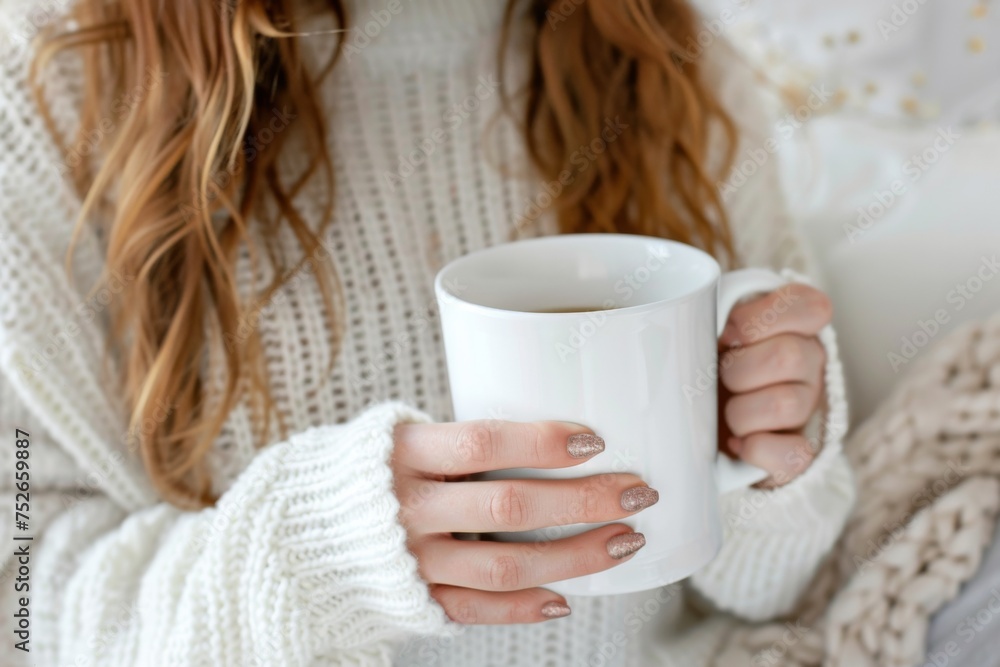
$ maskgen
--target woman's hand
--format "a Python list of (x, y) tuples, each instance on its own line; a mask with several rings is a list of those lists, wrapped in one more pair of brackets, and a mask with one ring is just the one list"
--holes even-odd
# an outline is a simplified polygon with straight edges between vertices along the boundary
[(626, 518), (658, 501), (658, 494), (633, 474), (609, 474), (562, 480), (526, 480), (468, 481), (471, 474), (511, 468), (562, 468), (579, 464), (604, 450), (604, 441), (580, 425), (560, 422), (521, 423), (492, 421), (437, 424), (405, 424), (395, 427), (393, 465), (396, 495), (401, 505), (400, 518), (408, 533), (408, 546), (418, 560), (420, 574), (430, 585), (431, 594), (456, 622), (484, 624), (531, 623), (567, 615), (570, 611), (564, 598), (538, 586), (560, 580), (602, 571), (628, 560), (646, 542), (643, 536), (622, 524), (607, 525), (572, 537), (536, 543), (507, 543), (456, 539), (452, 533), (483, 533), (530, 530), (583, 522), (607, 522)]
[(786, 484), (806, 470), (817, 453), (801, 432), (818, 407), (823, 395), (826, 354), (816, 334), (831, 321), (832, 307), (829, 298), (820, 290), (801, 284), (790, 284), (776, 291), (734, 307), (720, 340), (720, 445), (729, 453), (772, 473), (760, 486), (773, 487)]

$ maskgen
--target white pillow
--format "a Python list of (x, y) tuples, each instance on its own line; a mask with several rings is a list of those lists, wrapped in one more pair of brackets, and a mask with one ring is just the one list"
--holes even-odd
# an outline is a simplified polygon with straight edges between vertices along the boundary
[(1000, 128), (935, 126), (908, 128), (869, 119), (835, 115), (814, 119), (785, 154), (783, 179), (791, 211), (818, 263), (836, 309), (835, 317), (851, 402), (853, 424), (869, 415), (918, 357), (934, 342), (961, 322), (982, 318), (1000, 310)]

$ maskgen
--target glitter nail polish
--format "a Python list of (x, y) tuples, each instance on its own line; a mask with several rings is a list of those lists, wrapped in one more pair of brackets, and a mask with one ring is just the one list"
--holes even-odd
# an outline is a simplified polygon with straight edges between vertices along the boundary
[(645, 545), (646, 541), (643, 533), (634, 532), (617, 535), (609, 539), (605, 545), (610, 556), (615, 559), (622, 559), (636, 552)]
[(659, 500), (659, 495), (657, 491), (647, 486), (637, 486), (625, 490), (621, 495), (620, 502), (622, 509), (632, 512), (636, 512), (651, 506)]
[(591, 434), (574, 434), (568, 438), (567, 445), (567, 450), (570, 455), (575, 458), (585, 458), (593, 456), (604, 451), (605, 447), (605, 443), (603, 439), (598, 436)]
[(571, 611), (570, 607), (565, 604), (554, 601), (550, 601), (541, 607), (541, 613), (544, 617), (552, 619), (564, 617), (570, 615)]

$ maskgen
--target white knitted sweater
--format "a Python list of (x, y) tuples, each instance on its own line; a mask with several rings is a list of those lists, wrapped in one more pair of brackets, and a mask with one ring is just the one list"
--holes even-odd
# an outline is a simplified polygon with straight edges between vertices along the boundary
[[(215, 508), (188, 513), (158, 501), (132, 450), (118, 393), (103, 370), (105, 307), (116, 286), (88, 295), (102, 262), (98, 239), (85, 235), (69, 277), (62, 263), (79, 203), (59, 168), (67, 160), (46, 132), (25, 82), (32, 26), (50, 16), (26, 0), (0, 0), (0, 24), (16, 28), (5, 39), (0, 83), (0, 480), (7, 517), (14, 511), (15, 428), (30, 433), (30, 522), (26, 531), (3, 525), (3, 656), (40, 665), (339, 665), (343, 664), (536, 665), (704, 664), (734, 620), (721, 612), (695, 612), (693, 603), (757, 620), (789, 610), (841, 529), (854, 493), (839, 441), (845, 419), (839, 363), (834, 355), (828, 365), (828, 419), (820, 456), (802, 477), (781, 490), (736, 492), (723, 500), (727, 542), (718, 558), (684, 586), (629, 596), (571, 599), (572, 616), (534, 626), (464, 628), (450, 623), (429, 594), (405, 545), (387, 463), (394, 423), (450, 419), (449, 394), (431, 280), (444, 261), (512, 237), (517, 220), (544, 185), (529, 173), (519, 137), (508, 121), (499, 122), (488, 146), (482, 134), (499, 109), (493, 49), (504, 3), (492, 0), (403, 2), (370, 43), (352, 32), (349, 51), (321, 92), (331, 120), (330, 148), (336, 163), (336, 218), (323, 242), (336, 262), (345, 293), (346, 336), (332, 376), (328, 378), (328, 335), (319, 293), (311, 279), (293, 281), (262, 310), (259, 321), (275, 399), (293, 435), (255, 449), (247, 406), (235, 408), (211, 456), (221, 500)], [(774, 157), (728, 199), (739, 250), (746, 264), (803, 269), (804, 259), (782, 209)], [(755, 146), (771, 133), (755, 102), (749, 75), (734, 61), (721, 61), (719, 87)], [(78, 63), (67, 55), (46, 76), (47, 94), (60, 133), (73, 131), (81, 88)], [(11, 624), (18, 597), (30, 597), (30, 655), (14, 649)], [(29, 544), (30, 591), (13, 593), (19, 574), (12, 551)], [(308, 220), (318, 219), (317, 185), (297, 201)], [(356, 25), (387, 5), (353, 0)], [(310, 36), (318, 62), (331, 39)]]

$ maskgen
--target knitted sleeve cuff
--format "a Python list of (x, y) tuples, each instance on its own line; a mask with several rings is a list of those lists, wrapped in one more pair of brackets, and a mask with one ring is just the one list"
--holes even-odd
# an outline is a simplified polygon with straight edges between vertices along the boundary
[(690, 583), (717, 608), (754, 621), (765, 620), (789, 611), (809, 583), (822, 559), (829, 551), (842, 530), (854, 501), (854, 486), (848, 465), (842, 453), (829, 451), (822, 454), (804, 474), (784, 487), (774, 490), (750, 490), (728, 494), (722, 501), (724, 546), (715, 560), (692, 577)]
[(418, 635), (448, 634), (455, 627), (432, 598), (407, 547), (388, 463), (393, 447), (392, 429), (398, 422), (430, 422), (428, 416), (398, 403), (378, 404), (346, 424), (316, 427), (262, 450), (214, 507), (191, 513), (163, 503), (125, 516), (105, 498), (88, 498), (56, 519), (46, 533), (38, 566), (38, 619), (42, 637), (59, 637), (43, 646), (51, 653), (45, 664), (165, 664), (190, 666), (212, 664), (269, 665), (342, 664), (391, 665), (398, 640)]
[[(833, 327), (828, 325), (818, 334), (827, 354), (825, 374), (825, 405), (818, 420), (806, 434), (818, 455), (804, 473), (784, 486), (773, 490), (747, 489), (730, 493), (720, 499), (725, 543), (716, 559), (692, 578), (690, 583), (719, 608), (753, 620), (767, 619), (790, 609), (809, 582), (821, 560), (829, 551), (842, 530), (854, 501), (855, 493), (851, 472), (842, 451), (841, 442), (847, 427), (847, 408), (842, 368)], [(808, 278), (787, 269), (781, 273), (787, 280), (809, 284)]]
[(309, 635), (316, 643), (307, 653), (319, 656), (331, 651), (352, 651), (417, 634), (439, 634), (452, 627), (441, 607), (430, 597), (428, 588), (418, 575), (416, 560), (407, 549), (405, 530), (397, 518), (400, 508), (394, 492), (392, 472), (388, 464), (393, 448), (393, 427), (400, 422), (431, 422), (428, 416), (401, 403), (384, 403), (371, 408), (347, 424), (317, 428), (295, 435), (275, 454), (280, 471), (270, 491), (283, 499), (273, 532), (288, 578), (278, 584), (296, 589), (290, 599), (297, 600), (300, 608), (289, 610), (292, 615), (304, 615)]

